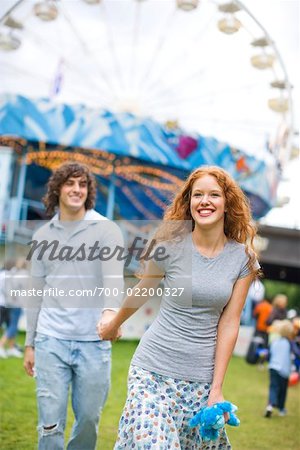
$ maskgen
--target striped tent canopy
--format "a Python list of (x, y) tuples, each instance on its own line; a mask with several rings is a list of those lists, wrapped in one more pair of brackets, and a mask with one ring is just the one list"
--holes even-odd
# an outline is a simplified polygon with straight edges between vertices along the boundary
[(0, 96), (0, 132), (2, 139), (11, 138), (21, 139), (26, 142), (27, 160), (31, 179), (32, 193), (40, 192), (37, 188), (38, 180), (42, 180), (41, 191), (43, 189), (50, 170), (64, 160), (69, 159), (83, 160), (92, 166), (103, 187), (99, 188), (101, 205), (105, 204), (108, 186), (114, 173), (116, 188), (116, 208), (119, 215), (128, 218), (143, 218), (152, 219), (161, 217), (164, 208), (176, 188), (191, 170), (202, 165), (217, 165), (226, 169), (238, 182), (250, 199), (255, 218), (263, 217), (275, 203), (279, 171), (276, 161), (271, 154), (260, 159), (213, 138), (187, 132), (173, 122), (162, 125), (149, 118), (137, 117), (129, 113), (113, 113), (104, 109), (95, 110), (82, 105), (67, 105), (54, 103), (48, 99), (33, 100), (17, 95)]

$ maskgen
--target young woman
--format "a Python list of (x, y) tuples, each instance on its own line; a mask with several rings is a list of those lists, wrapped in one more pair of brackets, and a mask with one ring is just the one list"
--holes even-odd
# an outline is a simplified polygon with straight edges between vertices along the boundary
[[(128, 381), (128, 396), (120, 422), (115, 450), (131, 448), (140, 449), (180, 449), (184, 450), (231, 449), (224, 429), (217, 442), (202, 442), (198, 428), (190, 428), (187, 423), (201, 407), (223, 401), (222, 387), (226, 371), (238, 334), (240, 317), (249, 287), (259, 268), (253, 248), (253, 239), (257, 231), (252, 223), (248, 201), (239, 187), (227, 172), (219, 167), (200, 167), (192, 173), (186, 181), (165, 214), (162, 228), (157, 233), (158, 247), (164, 247), (164, 256), (148, 262), (144, 275), (131, 296), (126, 298), (122, 307), (110, 323), (98, 325), (100, 338), (110, 340), (116, 339), (120, 325), (133, 314), (143, 302), (139, 296), (141, 290), (156, 287), (164, 277), (164, 293), (159, 314), (152, 325), (143, 336), (132, 360)], [(191, 223), (191, 230), (187, 230), (187, 223)]]

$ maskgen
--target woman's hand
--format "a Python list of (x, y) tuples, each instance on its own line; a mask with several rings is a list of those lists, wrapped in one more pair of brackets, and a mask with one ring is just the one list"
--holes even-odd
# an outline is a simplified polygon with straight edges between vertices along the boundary
[(101, 319), (97, 326), (97, 331), (100, 338), (100, 339), (105, 340), (109, 340), (114, 341), (120, 338), (122, 334), (121, 332), (121, 328), (120, 328), (115, 324), (114, 319), (116, 315), (116, 312), (107, 310), (108, 311), (104, 311)]
[[(222, 402), (225, 400), (221, 389), (213, 388), (213, 386), (210, 392), (207, 404), (207, 406), (211, 406), (216, 403)], [(226, 423), (229, 419), (229, 413), (224, 413), (224, 419)]]

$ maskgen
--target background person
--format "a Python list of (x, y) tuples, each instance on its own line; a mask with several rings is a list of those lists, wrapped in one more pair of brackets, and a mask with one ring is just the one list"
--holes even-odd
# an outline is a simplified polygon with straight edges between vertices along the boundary
[[(6, 270), (10, 269), (13, 265), (13, 263), (8, 269), (7, 266), (7, 262), (5, 262), (5, 263), (1, 270), (0, 271), (0, 327), (3, 328), (3, 324), (5, 326), (3, 335), (5, 332), (5, 328), (6, 330), (9, 325), (9, 308), (7, 308), (6, 301), (6, 289), (5, 291), (6, 283)], [(0, 346), (0, 358), (7, 358), (6, 350), (4, 346), (4, 341), (1, 346), (1, 343)]]
[(295, 372), (300, 373), (300, 316), (295, 316), (291, 321), (294, 331), (294, 338), (291, 342), (291, 346), (293, 361)]
[[(143, 277), (134, 290), (137, 294), (126, 298), (123, 306), (109, 324), (99, 323), (99, 335), (104, 339), (116, 339), (120, 325), (134, 313), (144, 303), (138, 295), (139, 289), (155, 288), (164, 277), (164, 295), (158, 316), (142, 338), (132, 360), (128, 380), (128, 395), (119, 426), (119, 431), (115, 449), (135, 448), (206, 449), (217, 448), (226, 450), (232, 448), (223, 429), (217, 442), (203, 443), (198, 428), (188, 428), (189, 420), (201, 407), (223, 401), (222, 386), (227, 368), (238, 334), (240, 318), (249, 287), (259, 267), (252, 246), (255, 230), (251, 220), (249, 205), (242, 191), (225, 170), (215, 167), (203, 167), (193, 172), (184, 184), (165, 214), (163, 226), (156, 236), (158, 240), (157, 248), (162, 245), (166, 250), (168, 257), (162, 261), (157, 260), (148, 263)], [(175, 290), (184, 287), (183, 297), (175, 295)], [(185, 228), (189, 220), (192, 225), (192, 233)], [(174, 288), (173, 295), (166, 295)]]
[(273, 308), (266, 322), (268, 326), (272, 325), (272, 323), (276, 320), (283, 320), (287, 318), (287, 311), (288, 297), (284, 294), (277, 294), (273, 299), (272, 304)]
[(8, 315), (8, 322), (6, 330), (0, 340), (0, 356), (5, 357), (12, 357), (23, 358), (23, 353), (16, 345), (16, 337), (17, 339), (19, 321), (22, 314), (22, 298), (14, 293), (12, 295), (12, 291), (23, 290), (27, 288), (29, 279), (26, 261), (24, 258), (18, 258), (15, 263), (7, 262), (10, 269), (3, 272), (4, 276), (2, 280), (2, 294), (5, 298), (6, 312)]
[(253, 312), (257, 304), (264, 299), (265, 295), (265, 288), (263, 284), (259, 279), (255, 279), (252, 283), (249, 289), (241, 317), (241, 324), (247, 326), (255, 326), (255, 320), (253, 316)]
[(270, 347), (269, 372), (269, 393), (268, 404), (265, 411), (265, 417), (269, 419), (272, 415), (274, 407), (279, 408), (279, 416), (285, 416), (287, 412), (285, 408), (289, 376), (290, 376), (292, 363), (291, 362), (291, 341), (294, 336), (294, 331), (292, 323), (288, 320), (284, 320), (280, 321), (273, 322), (273, 328), (278, 333), (278, 337), (271, 342)]
[[(71, 436), (67, 445), (67, 450), (95, 450), (99, 419), (108, 394), (110, 383), (111, 359), (111, 343), (100, 341), (95, 327), (101, 316), (103, 321), (110, 320), (115, 314), (111, 307), (111, 301), (103, 296), (89, 298), (82, 295), (72, 296), (71, 292), (93, 289), (98, 286), (110, 289), (117, 288), (120, 296), (123, 285), (123, 263), (112, 258), (105, 262), (97, 258), (93, 261), (89, 261), (80, 253), (79, 257), (68, 262), (63, 257), (51, 260), (48, 249), (41, 261), (35, 252), (32, 261), (32, 277), (36, 286), (43, 290), (43, 298), (35, 298), (35, 306), (27, 309), (27, 327), (24, 366), (27, 373), (31, 376), (36, 373), (38, 411), (39, 450), (63, 450), (69, 387), (71, 386), (72, 406), (75, 418)], [(123, 242), (119, 228), (93, 209), (96, 191), (95, 179), (87, 167), (77, 163), (66, 163), (59, 167), (49, 179), (47, 193), (44, 199), (48, 214), (51, 215), (58, 209), (52, 220), (40, 228), (33, 237), (33, 241), (50, 243), (56, 240), (67, 254), (82, 246), (93, 247), (97, 242), (100, 249), (105, 246), (112, 250), (119, 244), (122, 248)], [(60, 297), (58, 293), (49, 292), (49, 287), (62, 291), (67, 294)]]
[(254, 336), (259, 336), (263, 338), (265, 347), (268, 347), (268, 329), (267, 320), (271, 313), (273, 309), (273, 308), (270, 302), (267, 298), (265, 298), (257, 304), (254, 309), (253, 313), (253, 317), (256, 319), (255, 330)]

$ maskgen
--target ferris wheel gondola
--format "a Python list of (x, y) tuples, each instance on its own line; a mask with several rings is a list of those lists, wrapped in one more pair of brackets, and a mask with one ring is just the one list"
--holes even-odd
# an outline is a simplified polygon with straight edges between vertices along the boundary
[[(214, 136), (233, 145), (250, 151), (263, 153), (267, 146), (283, 165), (289, 158), (291, 145), (290, 138), (293, 132), (293, 111), (291, 86), (282, 57), (268, 32), (241, 1), (191, 0), (79, 0), (71, 2), (63, 0), (31, 0), (26, 2), (19, 0), (2, 16), (0, 36), (0, 59), (3, 64), (2, 88), (9, 92), (13, 90), (36, 97), (53, 96), (57, 102), (82, 103), (115, 111), (129, 111), (140, 116), (150, 116), (161, 122), (175, 121), (188, 130)], [(18, 50), (20, 57), (15, 59), (9, 50)], [(283, 126), (286, 131), (284, 140), (279, 140)], [(30, 76), (36, 83), (33, 91)]]
[[(130, 147), (129, 157), (136, 157), (143, 161), (168, 165), (188, 171), (200, 164), (219, 164), (230, 169), (250, 198), (254, 198), (256, 217), (260, 217), (274, 205), (280, 170), (290, 158), (293, 129), (292, 87), (282, 58), (275, 43), (264, 27), (242, 2), (218, 0), (78, 0), (20, 0), (12, 4), (10, 0), (4, 0), (12, 5), (0, 19), (0, 62), (3, 68), (1, 92), (21, 94), (36, 101), (33, 105), (25, 99), (12, 100), (20, 106), (20, 123), (24, 105), (36, 108), (44, 115), (43, 124), (28, 119), (37, 140), (66, 144), (53, 136), (51, 128), (54, 115), (59, 125), (67, 138), (67, 146), (99, 148), (96, 143), (98, 134), (112, 133), (110, 143), (106, 148), (101, 139), (101, 148), (123, 156), (125, 149)], [(149, 174), (146, 167), (142, 166), (143, 175), (131, 172), (130, 178), (116, 167), (114, 174), (127, 183), (139, 181), (148, 197), (154, 199), (159, 211), (166, 197), (157, 200), (156, 194), (148, 189), (155, 189), (157, 168), (152, 170), (153, 184), (149, 187)], [(57, 149), (54, 160), (45, 151), (29, 154), (27, 160), (50, 170), (67, 156)], [(124, 183), (119, 190), (132, 202), (133, 194)], [(136, 197), (136, 205), (143, 216), (142, 204), (145, 200)], [(75, 130), (81, 140), (72, 140)], [(77, 129), (79, 123), (84, 123), (84, 130)], [(105, 170), (112, 170), (108, 161)], [(69, 123), (69, 117), (74, 117), (74, 123)], [(86, 126), (97, 122), (94, 128)]]

